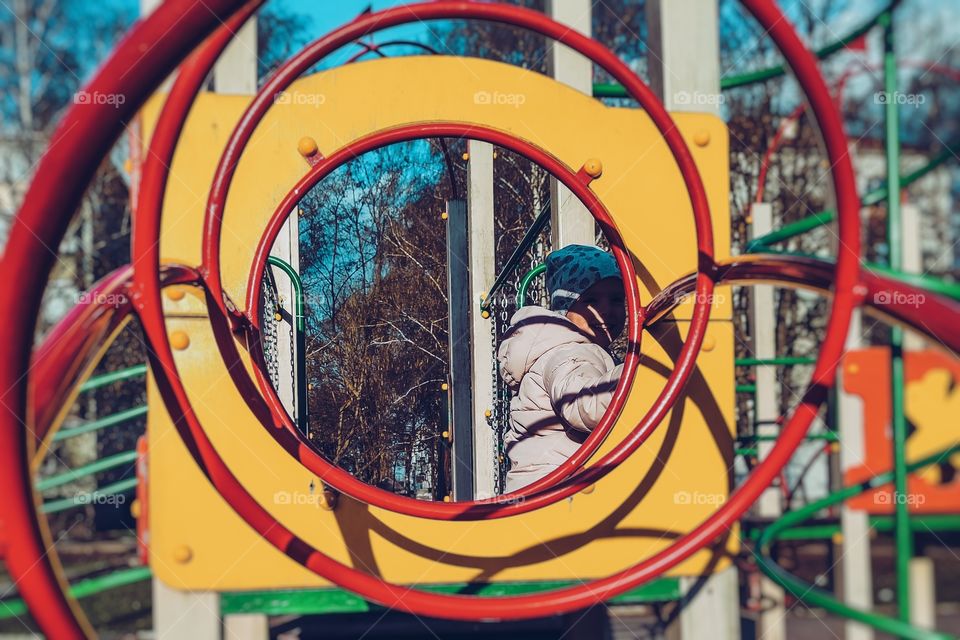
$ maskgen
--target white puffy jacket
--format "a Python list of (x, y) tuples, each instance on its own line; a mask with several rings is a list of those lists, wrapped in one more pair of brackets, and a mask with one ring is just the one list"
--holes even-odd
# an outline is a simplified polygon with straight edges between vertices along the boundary
[(510, 427), (504, 439), (511, 466), (507, 476), (506, 491), (514, 491), (544, 476), (570, 457), (599, 422), (608, 406), (622, 371), (622, 365), (616, 365), (607, 351), (591, 341), (561, 314), (536, 306), (527, 306), (516, 312), (498, 351), (498, 361), (501, 374), (514, 393), (511, 403)]

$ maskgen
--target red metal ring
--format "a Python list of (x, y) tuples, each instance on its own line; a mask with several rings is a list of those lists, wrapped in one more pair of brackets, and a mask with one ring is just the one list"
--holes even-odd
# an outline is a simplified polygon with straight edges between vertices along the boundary
[(0, 297), (10, 316), (0, 326), (0, 379), (5, 396), (0, 416), (0, 487), (4, 492), (2, 538), (0, 546), (9, 573), (45, 636), (56, 638), (81, 638), (92, 634), (92, 628), (62, 586), (55, 552), (45, 539), (31, 485), (30, 452), (34, 437), (28, 425), (27, 395), (32, 347), (42, 296), (56, 256), (49, 248), (59, 246), (77, 206), (101, 161), (141, 105), (192, 49), (239, 10), (243, 0), (167, 0), (151, 15), (137, 23), (85, 88), (89, 94), (124, 96), (124, 101), (91, 101), (70, 106), (51, 137), (49, 147), (57, 152), (43, 154), (11, 228), (2, 259), (3, 272), (15, 275), (15, 281), (0, 289)]
[[(607, 235), (623, 276), (627, 309), (629, 347), (622, 376), (608, 408), (596, 430), (602, 434), (611, 429), (625, 402), (639, 363), (639, 347), (642, 334), (642, 309), (632, 261), (624, 249), (619, 231), (603, 204), (575, 172), (550, 154), (530, 143), (498, 130), (475, 125), (444, 122), (406, 125), (375, 133), (353, 142), (313, 166), (284, 197), (272, 215), (258, 244), (247, 285), (246, 313), (249, 323), (258, 328), (261, 300), (259, 294), (269, 252), (282, 226), (302, 196), (343, 163), (375, 149), (392, 144), (428, 137), (455, 137), (476, 139), (513, 150), (548, 170), (582, 200)], [(484, 500), (448, 503), (421, 501), (397, 495), (362, 482), (325, 459), (296, 429), (268, 379), (264, 376), (258, 350), (250, 350), (256, 365), (254, 371), (275, 422), (283, 425), (283, 429), (269, 429), (270, 433), (307, 468), (332, 487), (354, 498), (392, 511), (434, 519), (479, 519), (504, 517), (543, 507), (574, 493), (584, 485), (567, 483), (534, 502), (528, 499), (533, 492), (517, 492)], [(673, 396), (664, 403), (671, 406), (693, 369), (682, 370), (678, 368), (671, 373), (668, 385)], [(220, 341), (220, 345), (225, 359), (230, 363), (236, 356), (232, 341)], [(246, 367), (229, 367), (235, 378), (246, 375)], [(602, 440), (597, 437), (593, 448), (578, 457), (584, 460)], [(264, 399), (244, 393), (247, 402), (258, 402)], [(602, 461), (597, 465), (605, 476), (613, 468), (602, 465)], [(579, 460), (568, 461), (567, 467), (577, 471)]]
[[(854, 305), (852, 290), (855, 279), (858, 248), (856, 192), (849, 157), (839, 151), (845, 139), (841, 124), (811, 55), (805, 49), (777, 9), (771, 5), (748, 2), (748, 6), (797, 67), (798, 79), (810, 95), (811, 104), (826, 135), (828, 152), (833, 165), (839, 203), (842, 241), (833, 311), (824, 348), (814, 372), (815, 383), (785, 430), (783, 438), (746, 484), (733, 494), (728, 502), (702, 524), (663, 551), (631, 568), (589, 584), (541, 594), (479, 601), (466, 596), (445, 596), (417, 591), (389, 584), (339, 563), (311, 548), (273, 520), (269, 513), (257, 504), (223, 464), (199, 427), (188, 403), (177, 403), (185, 413), (174, 418), (184, 418), (194, 439), (187, 437), (188, 445), (195, 444), (202, 465), (227, 501), (260, 535), (298, 559), (307, 567), (347, 588), (374, 600), (412, 612), (459, 619), (535, 617), (583, 607), (608, 598), (658, 575), (688, 557), (723, 533), (724, 529), (743, 512), (770, 482), (802, 439), (825, 395), (825, 385), (832, 381), (836, 366), (836, 356), (842, 348), (847, 324)], [(219, 303), (224, 304), (221, 290)]]
[[(267, 403), (274, 422), (281, 424), (288, 435), (284, 435), (277, 429), (269, 429), (276, 438), (294, 438), (286, 448), (308, 458), (304, 464), (331, 484), (351, 496), (392, 511), (438, 519), (475, 519), (508, 516), (538, 508), (579, 491), (611, 470), (601, 463), (626, 459), (662, 421), (682, 391), (694, 366), (708, 323), (713, 282), (708, 274), (713, 261), (712, 227), (705, 190), (690, 152), (673, 120), (653, 93), (627, 66), (602, 45), (555, 22), (540, 13), (512, 6), (457, 2), (434, 2), (386, 10), (357, 20), (317, 40), (278, 69), (247, 108), (231, 136), (218, 165), (208, 201), (203, 240), (204, 266), (201, 270), (214, 299), (226, 318), (234, 311), (222, 288), (219, 266), (223, 213), (231, 181), (242, 153), (260, 121), (274, 102), (274, 96), (285, 90), (298, 76), (325, 56), (362, 34), (417, 20), (464, 18), (503, 22), (531, 30), (557, 40), (587, 56), (621, 82), (647, 112), (668, 144), (684, 179), (691, 200), (697, 232), (699, 278), (697, 296), (688, 336), (679, 354), (674, 372), (643, 420), (588, 476), (577, 476), (561, 487), (557, 483), (579, 469), (609, 433), (625, 400), (626, 380), (622, 380), (604, 420), (588, 437), (575, 454), (548, 475), (506, 498), (453, 503), (429, 503), (404, 497), (361, 483), (322, 459), (310, 443), (305, 443), (274, 395)], [(231, 368), (234, 382), (243, 390), (250, 390), (245, 371)], [(557, 490), (537, 500), (528, 499), (557, 485)], [(583, 201), (593, 197), (588, 190), (576, 188)], [(628, 316), (629, 326), (640, 317), (636, 310)], [(630, 340), (639, 341), (639, 333), (631, 331)], [(250, 403), (261, 401), (243, 393)], [(220, 341), (230, 351), (230, 344)]]
[[(43, 247), (57, 245), (96, 162), (84, 163), (80, 159), (99, 159), (119, 127), (119, 119), (136, 108), (181, 57), (178, 51), (214, 28), (219, 14), (232, 11), (238, 2), (207, 0), (201, 8), (189, 2), (167, 2), (135, 30), (91, 83), (90, 88), (113, 90), (130, 87), (126, 108), (110, 114), (74, 105), (55, 135), (59, 153), (45, 155), (13, 226), (2, 265), (20, 276), (17, 289), (0, 289), (0, 303), (15, 311), (11, 321), (0, 326), (0, 341), (6, 357), (0, 358), (0, 380), (11, 392), (0, 418), (4, 445), (0, 449), (0, 477), (10, 499), (5, 506), (8, 567), (44, 631), (55, 637), (80, 637), (84, 632), (58, 587), (55, 572), (37, 541), (35, 508), (29, 497), (29, 473), (24, 471), (24, 404), (32, 330), (36, 320), (43, 285), (53, 261), (45, 256)], [(859, 248), (859, 204), (842, 124), (812, 57), (778, 9), (768, 0), (743, 0), (791, 62), (823, 132), (837, 192), (841, 241), (834, 283), (834, 298), (824, 346), (814, 371), (814, 383), (769, 456), (739, 490), (710, 518), (666, 549), (635, 566), (592, 584), (554, 592), (473, 603), (469, 598), (425, 594), (385, 584), (309, 550), (254, 502), (228, 470), (217, 467), (202, 433), (196, 441), (183, 423), (176, 421), (199, 465), (219, 489), (238, 491), (237, 501), (224, 498), (265, 538), (309, 568), (375, 600), (409, 611), (462, 619), (532, 617), (576, 609), (610, 597), (662, 573), (715, 539), (758, 497), (803, 438), (834, 375), (853, 307)], [(147, 42), (155, 43), (150, 65), (143, 64), (136, 47)], [(183, 22), (177, 36), (164, 39), (178, 21)], [(169, 344), (162, 338), (157, 345), (169, 355)], [(167, 371), (160, 366), (157, 376), (166, 377)], [(81, 133), (70, 137), (74, 127)]]

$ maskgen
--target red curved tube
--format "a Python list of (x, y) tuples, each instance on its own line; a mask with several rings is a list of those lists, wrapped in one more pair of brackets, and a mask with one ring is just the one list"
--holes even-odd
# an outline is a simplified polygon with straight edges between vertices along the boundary
[[(605, 434), (611, 430), (626, 400), (639, 363), (639, 344), (642, 334), (642, 309), (632, 261), (622, 248), (622, 240), (604, 205), (588, 187), (588, 182), (545, 151), (503, 132), (481, 126), (452, 123), (423, 123), (399, 127), (379, 132), (349, 144), (316, 164), (286, 195), (272, 215), (257, 247), (247, 286), (247, 321), (259, 332), (260, 302), (259, 292), (270, 251), (282, 226), (302, 196), (343, 163), (372, 150), (400, 142), (427, 137), (450, 137), (478, 139), (513, 150), (552, 172), (583, 201), (608, 235), (623, 276), (628, 317), (637, 319), (629, 328), (629, 345), (623, 374), (606, 413), (595, 431)], [(287, 451), (295, 451), (297, 459), (330, 486), (358, 500), (410, 515), (438, 519), (475, 519), (511, 516), (545, 506), (576, 492), (580, 484), (564, 486), (565, 491), (555, 491), (539, 496), (537, 502), (525, 499), (526, 495), (536, 493), (536, 488), (523, 496), (516, 494), (479, 501), (449, 503), (421, 501), (399, 496), (362, 482), (325, 459), (294, 427), (268, 379), (263, 374), (264, 367), (259, 349), (250, 349), (256, 364), (254, 371), (275, 423), (284, 427), (269, 430)], [(693, 370), (678, 368), (672, 371), (664, 392), (669, 396), (657, 406), (672, 406)], [(592, 447), (582, 446), (575, 456), (565, 462), (564, 472), (577, 470), (603, 440), (597, 436)], [(228, 363), (237, 359), (233, 341), (220, 341), (221, 352)], [(246, 368), (230, 366), (231, 373), (244, 389), (250, 388), (244, 381)], [(646, 428), (663, 418), (651, 410), (653, 415), (641, 421)], [(598, 464), (604, 476), (614, 467)], [(248, 402), (261, 400), (249, 393), (243, 393)]]
[(137, 109), (189, 51), (241, 5), (240, 0), (169, 0), (133, 28), (85, 88), (89, 94), (121, 96), (125, 99), (71, 104), (48, 144), (53, 151), (43, 156), (12, 225), (2, 260), (3, 271), (11, 276), (11, 284), (0, 289), (0, 302), (10, 315), (0, 326), (0, 385), (5, 391), (0, 419), (0, 489), (4, 493), (3, 556), (14, 582), (44, 634), (55, 639), (79, 638), (94, 633), (80, 611), (63, 592), (53, 554), (48, 553), (31, 486), (29, 445), (35, 438), (27, 433), (26, 391), (31, 349), (42, 295), (56, 256), (48, 248), (59, 246), (73, 212), (100, 163)]
[[(279, 93), (320, 59), (363, 34), (416, 20), (463, 18), (497, 21), (525, 28), (557, 40), (592, 59), (620, 82), (648, 113), (673, 153), (690, 195), (697, 232), (699, 270), (713, 264), (712, 228), (705, 191), (695, 164), (677, 126), (650, 90), (627, 66), (601, 44), (552, 21), (540, 13), (512, 6), (458, 2), (434, 2), (401, 7), (362, 17), (316, 41), (278, 69), (245, 111), (227, 144), (216, 171), (208, 202), (203, 239), (203, 273), (222, 316), (230, 318), (235, 311), (222, 289), (219, 266), (224, 203), (239, 159), (251, 136)], [(625, 386), (630, 381), (623, 377), (606, 416), (574, 455), (549, 475), (516, 492), (486, 501), (463, 501), (456, 503), (428, 503), (403, 497), (362, 483), (321, 458), (310, 443), (304, 441), (268, 385), (262, 385), (273, 422), (282, 425), (287, 434), (272, 429), (273, 436), (285, 439), (286, 447), (323, 478), (350, 494), (374, 505), (400, 513), (440, 519), (477, 519), (513, 515), (549, 504), (596, 481), (578, 477), (559, 492), (534, 501), (528, 498), (552, 487), (583, 464), (609, 433), (625, 399)], [(612, 451), (622, 459), (643, 442), (666, 415), (692, 371), (705, 332), (713, 283), (705, 272), (698, 278), (698, 303), (694, 309), (689, 334), (676, 362), (677, 378), (671, 378), (645, 418), (625, 440)], [(261, 400), (251, 395), (248, 377), (244, 369), (230, 368), (236, 385), (246, 399), (257, 404)], [(629, 339), (638, 345), (639, 337), (632, 324), (641, 320), (635, 312), (628, 314)], [(579, 184), (568, 184), (585, 202), (593, 196)], [(553, 173), (562, 177), (567, 168), (556, 168)], [(621, 271), (627, 266), (618, 254)], [(612, 242), (615, 255), (620, 248)]]
[[(581, 608), (610, 597), (661, 574), (718, 537), (760, 495), (802, 439), (833, 378), (852, 310), (858, 301), (853, 289), (857, 279), (857, 257), (859, 252), (858, 201), (841, 122), (833, 107), (812, 55), (807, 52), (780, 12), (769, 0), (745, 0), (746, 5), (790, 60), (825, 136), (837, 195), (841, 238), (834, 288), (835, 295), (824, 347), (814, 371), (814, 385), (806, 393), (800, 408), (792, 417), (770, 455), (755, 470), (748, 481), (710, 518), (667, 548), (635, 566), (596, 582), (552, 592), (478, 601), (468, 596), (443, 596), (391, 585), (332, 560), (295, 537), (258, 505), (223, 464), (200, 429), (186, 414), (187, 421), (175, 420), (199, 465), (234, 509), (267, 540), (310, 569), (376, 601), (412, 612), (458, 619), (510, 619), (541, 616)], [(55, 244), (69, 214), (79, 194), (67, 194), (62, 201), (55, 195), (49, 201), (52, 207), (43, 212), (53, 222), (37, 238)], [(61, 625), (68, 633), (83, 632), (67, 605), (44, 617), (51, 628)], [(26, 373), (26, 357), (0, 365), (0, 378), (17, 390), (18, 376)], [(39, 293), (35, 304), (26, 305), (25, 322), (10, 324), (18, 328), (0, 336), (27, 334), (35, 322)], [(47, 605), (40, 590), (55, 586), (55, 579), (31, 585), (28, 601), (35, 612)], [(150, 338), (166, 359), (171, 354), (161, 326), (152, 326)], [(15, 408), (3, 416), (4, 437), (11, 432), (23, 436), (14, 420), (23, 414)], [(154, 277), (152, 287), (141, 292), (151, 301), (144, 306), (159, 309), (159, 289)], [(192, 413), (179, 381), (169, 381), (184, 413)], [(28, 480), (7, 472), (2, 478), (21, 491)], [(71, 164), (98, 151), (79, 147), (70, 158)], [(18, 224), (42, 220), (36, 208), (33, 214), (18, 218)], [(15, 267), (26, 263), (10, 256), (9, 248), (3, 265)], [(32, 508), (17, 504), (13, 515), (34, 515)], [(164, 64), (176, 58), (176, 53), (159, 49)], [(18, 464), (18, 448), (2, 455)], [(157, 371), (158, 381), (167, 377), (170, 371), (161, 366)], [(50, 596), (66, 603), (62, 594), (48, 590)], [(50, 269), (38, 272), (40, 284)], [(227, 5), (207, 0), (206, 7)], [(37, 545), (35, 533), (26, 545)], [(218, 304), (227, 305), (221, 296), (214, 296)], [(466, 11), (470, 3), (454, 3)], [(153, 257), (155, 252), (137, 255)], [(35, 195), (32, 205), (41, 200)]]
[[(35, 443), (38, 448), (48, 434), (58, 414), (66, 407), (71, 391), (100, 356), (100, 350), (110, 337), (129, 317), (133, 310), (133, 270), (130, 264), (116, 269), (96, 283), (81, 296), (81, 301), (59, 322), (53, 327), (33, 354), (30, 391)], [(164, 265), (161, 272), (161, 286), (196, 282), (200, 276), (192, 269), (178, 265)]]
[[(858, 286), (866, 312), (887, 322), (899, 324), (920, 333), (960, 356), (960, 303), (952, 299), (914, 286), (900, 280), (881, 275), (864, 267), (860, 269)], [(795, 286), (830, 295), (835, 265), (831, 261), (808, 256), (799, 256), (780, 254), (744, 254), (717, 264), (716, 283), (725, 285), (770, 283), (781, 286)], [(690, 274), (666, 287), (647, 305), (647, 326), (653, 325), (671, 311), (684, 297), (694, 292), (694, 274)]]
[(782, 120), (774, 137), (769, 144), (763, 157), (758, 174), (755, 202), (760, 203), (764, 202), (765, 192), (766, 178), (773, 155), (779, 147), (790, 123), (798, 120), (803, 114), (806, 108), (806, 104), (802, 104)]
[[(812, 54), (806, 51), (780, 12), (771, 3), (756, 1), (746, 3), (795, 65), (798, 79), (810, 97), (813, 110), (827, 138), (827, 146), (834, 173), (841, 221), (841, 242), (833, 309), (823, 351), (814, 372), (815, 383), (785, 429), (783, 438), (744, 486), (734, 493), (724, 506), (694, 530), (663, 551), (633, 567), (593, 583), (541, 594), (479, 601), (465, 596), (446, 596), (418, 591), (389, 584), (346, 566), (312, 548), (276, 522), (264, 508), (256, 503), (218, 457), (196, 420), (182, 387), (174, 379), (169, 382), (177, 401), (175, 421), (199, 463), (227, 501), (262, 536), (312, 570), (370, 599), (411, 612), (460, 619), (506, 619), (541, 616), (587, 606), (641, 583), (674, 566), (722, 534), (728, 525), (743, 513), (770, 482), (803, 437), (825, 395), (825, 385), (831, 383), (852, 310), (857, 301), (852, 290), (855, 283), (858, 243), (857, 196), (841, 123), (833, 108)], [(159, 343), (164, 358), (171, 356), (165, 336), (161, 335)], [(229, 308), (219, 289), (212, 291), (218, 305)], [(228, 187), (224, 174), (219, 174), (214, 189)], [(479, 7), (457, 2), (469, 17), (468, 7)], [(227, 150), (237, 148), (234, 137)], [(218, 277), (215, 267), (210, 273), (212, 279)], [(511, 8), (512, 13), (522, 14), (521, 9)], [(218, 261), (204, 261), (208, 268)], [(217, 200), (211, 198), (215, 215)], [(214, 256), (220, 250), (214, 242)], [(426, 5), (433, 8), (446, 3)]]

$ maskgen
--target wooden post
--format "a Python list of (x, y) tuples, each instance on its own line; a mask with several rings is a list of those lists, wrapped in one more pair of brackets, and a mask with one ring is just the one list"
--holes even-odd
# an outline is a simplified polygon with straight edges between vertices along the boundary
[[(594, 245), (596, 241), (596, 225), (593, 217), (583, 204), (563, 185), (552, 177), (550, 181), (552, 248), (557, 249), (570, 244)], [(550, 40), (548, 62), (552, 78), (588, 95), (592, 95), (592, 62), (564, 45)], [(591, 32), (592, 0), (547, 0), (547, 11), (551, 18), (589, 36)], [(590, 150), (584, 150), (586, 160), (590, 155)]]
[[(911, 623), (919, 627), (930, 630), (936, 629), (936, 602), (935, 569), (932, 559), (918, 555), (910, 560), (909, 571), (909, 579), (911, 598)], [(901, 217), (902, 265), (904, 272), (919, 274), (924, 272), (920, 240), (921, 218), (919, 209), (914, 203), (904, 202), (901, 207)], [(905, 353), (922, 349), (926, 346), (925, 339), (915, 332), (909, 331), (904, 333), (903, 348)]]
[(715, 0), (650, 0), (645, 7), (649, 29), (649, 48), (651, 52), (649, 70), (651, 87), (661, 98), (667, 109), (673, 111), (710, 113), (718, 115), (724, 99), (720, 89), (718, 4)]
[(452, 472), (453, 496), (455, 500), (471, 500), (474, 496), (474, 446), (472, 395), (471, 311), (467, 206), (464, 200), (447, 201), (446, 237), (447, 241), (447, 267), (449, 311), (448, 327), (449, 351), (449, 390), (452, 437)]
[[(739, 640), (741, 636), (740, 631), (740, 608), (736, 599), (731, 600), (731, 594), (735, 595), (739, 593), (739, 581), (737, 569), (733, 566), (711, 575), (700, 587), (701, 579), (696, 577), (681, 577), (680, 582), (681, 589), (685, 595), (681, 601), (681, 610), (679, 620), (679, 635), (682, 640), (706, 638), (722, 640)], [(756, 637), (770, 640), (758, 633)], [(672, 635), (676, 635), (675, 629)]]
[(246, 23), (235, 35), (218, 60), (213, 70), (213, 88), (216, 93), (224, 94), (254, 95), (257, 91), (257, 66), (258, 56), (257, 21), (256, 17), (252, 17)]
[[(841, 579), (842, 600), (850, 606), (868, 611), (873, 608), (873, 594), (870, 539), (870, 527), (868, 514), (860, 510), (852, 510), (843, 504), (840, 511), (842, 536), (841, 545)], [(842, 472), (865, 463), (864, 414), (862, 400), (858, 397), (843, 391), (843, 377), (847, 372), (841, 367), (838, 373), (837, 389), (840, 448), (840, 467)], [(851, 320), (846, 346), (847, 351), (862, 347), (862, 316), (860, 310), (855, 310)], [(874, 633), (871, 627), (848, 619), (845, 624), (845, 639), (850, 640), (873, 640)]]
[(933, 561), (929, 557), (917, 556), (911, 559), (909, 574), (912, 603), (910, 623), (920, 628), (932, 631), (936, 629), (936, 606), (935, 569)]
[(230, 640), (264, 638), (269, 638), (269, 625), (268, 616), (261, 614), (254, 613), (250, 614), (232, 614), (224, 618), (224, 623), (223, 636), (225, 640)]
[(182, 591), (168, 586), (154, 576), (152, 580), (152, 588), (154, 635), (158, 638), (195, 638), (199, 640), (217, 640), (221, 639), (220, 603), (219, 593), (211, 591)]
[[(916, 274), (922, 274), (926, 271), (923, 266), (920, 234), (921, 230), (921, 214), (917, 205), (909, 202), (904, 202), (901, 206), (901, 217), (902, 267), (904, 272)], [(905, 352), (923, 349), (926, 345), (925, 339), (915, 332), (907, 330), (904, 334), (903, 348)]]
[[(279, 268), (269, 265), (280, 297), (279, 302), (284, 318), (282, 322), (277, 324), (276, 343), (278, 379), (277, 390), (280, 400), (297, 425), (306, 433), (307, 425), (300, 419), (306, 409), (305, 405), (306, 399), (299, 393), (301, 384), (305, 384), (306, 372), (301, 370), (302, 364), (298, 350), (300, 346), (296, 338), (297, 321), (295, 300), (298, 292), (294, 286), (289, 275)], [(299, 209), (295, 209), (290, 217), (282, 226), (275, 243), (271, 250), (271, 255), (280, 259), (289, 264), (295, 271), (299, 271), (299, 244), (298, 231)]]
[(495, 278), (494, 198), (493, 185), (493, 147), (488, 143), (471, 140), (468, 144), (467, 220), (470, 288), (469, 293), (472, 361), (472, 399), (474, 499), (492, 497), (495, 493), (498, 464), (495, 458), (497, 451), (496, 435), (486, 413), (493, 410), (493, 366), (494, 358), (491, 325), (493, 318), (484, 319), (479, 312), (481, 297)]
[[(767, 359), (776, 357), (776, 323), (775, 288), (770, 285), (757, 285), (752, 288), (751, 318), (754, 358)], [(757, 366), (754, 371), (756, 380), (755, 407), (756, 434), (760, 436), (779, 436), (780, 401), (780, 386), (776, 376), (777, 367), (772, 366)], [(760, 582), (761, 597), (773, 605), (764, 608), (758, 619), (756, 636), (768, 640), (786, 640), (786, 611), (784, 606), (785, 594), (783, 589), (764, 575)], [(772, 231), (772, 206), (768, 203), (755, 203), (751, 209), (751, 236), (757, 238)], [(774, 519), (781, 515), (780, 490), (776, 487), (769, 487), (761, 495), (754, 508), (757, 515), (763, 518)], [(757, 444), (758, 458), (763, 461), (774, 445), (773, 441), (759, 440)]]

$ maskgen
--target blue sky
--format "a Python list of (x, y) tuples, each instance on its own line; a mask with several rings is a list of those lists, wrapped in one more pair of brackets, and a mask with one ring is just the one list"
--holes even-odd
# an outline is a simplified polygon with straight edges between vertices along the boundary
[[(899, 50), (905, 54), (935, 59), (944, 53), (943, 48), (960, 43), (960, 13), (955, 0), (905, 0), (898, 11), (898, 23), (904, 26), (898, 30)], [(351, 20), (359, 13), (368, 7), (379, 10), (408, 3), (408, 0), (269, 0), (267, 7), (306, 17), (302, 42), (307, 42)], [(888, 0), (849, 0), (844, 11), (816, 34), (817, 44), (822, 44), (844, 33), (877, 11)], [(431, 41), (430, 26), (419, 22), (376, 34), (375, 40), (380, 41), (396, 38)], [(135, 15), (140, 0), (103, 0), (85, 12), (107, 11), (118, 12), (131, 17)], [(791, 16), (795, 16), (800, 0), (779, 0)], [(927, 37), (932, 28), (938, 32), (939, 38), (932, 41)], [(816, 10), (821, 3), (816, 0), (803, 0)], [(335, 56), (328, 63), (334, 64), (340, 61), (341, 56)]]
[[(309, 20), (309, 36), (304, 42), (314, 39), (352, 20), (368, 6), (377, 11), (400, 5), (410, 4), (410, 0), (343, 0), (335, 2), (319, 2), (315, 0), (275, 0), (268, 5), (291, 13), (306, 16)], [(413, 40), (423, 42), (433, 41), (430, 31), (432, 25), (420, 23), (413, 23), (376, 33), (373, 38), (376, 43), (396, 39)], [(356, 53), (357, 48), (345, 48), (342, 52), (333, 55), (322, 67), (339, 65), (348, 57)]]

